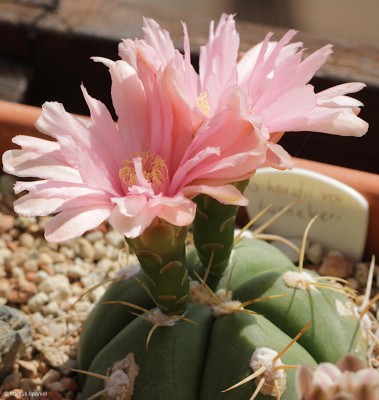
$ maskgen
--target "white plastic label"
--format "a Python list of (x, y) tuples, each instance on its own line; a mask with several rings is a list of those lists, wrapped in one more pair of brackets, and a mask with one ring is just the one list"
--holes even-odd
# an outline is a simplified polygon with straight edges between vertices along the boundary
[(295, 199), (301, 200), (289, 210), (264, 232), (273, 233), (287, 237), (301, 237), (309, 221), (317, 214), (318, 218), (313, 225), (308, 236), (312, 242), (319, 242), (327, 249), (337, 249), (353, 259), (358, 260), (362, 258), (366, 240), (368, 221), (368, 202), (359, 192), (341, 182), (322, 174), (307, 170), (297, 168), (287, 171), (278, 171), (271, 168), (260, 168), (252, 178), (244, 193), (250, 201), (247, 210), (250, 219), (268, 205), (272, 204), (271, 208), (259, 219), (258, 223), (263, 223)]

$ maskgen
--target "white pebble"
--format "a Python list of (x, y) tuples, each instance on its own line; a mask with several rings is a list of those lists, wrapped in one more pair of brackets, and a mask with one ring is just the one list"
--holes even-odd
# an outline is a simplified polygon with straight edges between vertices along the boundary
[(79, 238), (78, 241), (78, 255), (84, 259), (85, 260), (89, 261), (93, 261), (95, 256), (95, 251), (92, 246), (91, 242), (84, 238)]
[(38, 284), (45, 280), (49, 277), (49, 275), (46, 271), (40, 270), (36, 273), (36, 283)]
[(43, 281), (39, 284), (38, 289), (43, 292), (47, 293), (51, 293), (55, 291), (60, 289), (69, 290), (70, 283), (68, 279), (65, 275), (59, 274), (53, 276), (49, 276)]
[(61, 375), (57, 370), (51, 369), (49, 370), (48, 370), (42, 378), (42, 385), (44, 386), (51, 383), (59, 381), (61, 377)]
[(323, 259), (323, 246), (319, 243), (313, 243), (313, 244), (309, 246), (308, 250), (306, 252), (306, 256), (307, 258), (311, 263), (316, 265), (321, 263)]
[(44, 305), (49, 302), (49, 297), (46, 293), (42, 292), (40, 292), (38, 293), (29, 299), (27, 304), (31, 312), (37, 311)]
[(107, 248), (104, 243), (103, 240), (99, 240), (93, 243), (93, 248), (95, 253), (94, 258), (96, 260), (101, 260), (101, 259), (106, 257), (107, 255)]
[(34, 245), (35, 241), (33, 236), (31, 234), (27, 233), (22, 233), (19, 238), (19, 241), (21, 245), (27, 248), (32, 249)]
[(89, 233), (85, 236), (85, 237), (89, 242), (94, 243), (98, 241), (103, 239), (104, 237), (103, 233), (100, 231), (93, 231)]
[(0, 265), (4, 265), (8, 260), (10, 260), (13, 254), (11, 250), (7, 248), (1, 248), (0, 251)]
[(116, 248), (120, 249), (124, 248), (125, 244), (125, 240), (124, 236), (117, 232), (113, 230), (111, 230), (105, 234), (105, 241), (109, 244)]
[(86, 264), (81, 265), (79, 264), (75, 264), (67, 267), (67, 275), (69, 278), (76, 279), (80, 278), (88, 274), (89, 272), (89, 268), (84, 265)]

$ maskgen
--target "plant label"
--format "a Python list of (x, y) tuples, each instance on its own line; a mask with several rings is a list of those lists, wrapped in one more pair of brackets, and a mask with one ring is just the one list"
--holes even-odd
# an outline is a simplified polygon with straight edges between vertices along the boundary
[(246, 210), (251, 218), (271, 203), (271, 208), (256, 222), (260, 225), (297, 198), (299, 201), (274, 223), (267, 228), (264, 232), (276, 234), (286, 237), (302, 237), (305, 229), (310, 220), (316, 215), (318, 216), (309, 233), (308, 237), (311, 242), (317, 242), (323, 245), (326, 250), (331, 249), (341, 250), (345, 255), (359, 261), (363, 255), (366, 239), (368, 223), (368, 202), (359, 192), (343, 183), (322, 174), (300, 168), (284, 171), (278, 171), (271, 168), (261, 168), (250, 180), (249, 184), (245, 191), (245, 195), (250, 200)]

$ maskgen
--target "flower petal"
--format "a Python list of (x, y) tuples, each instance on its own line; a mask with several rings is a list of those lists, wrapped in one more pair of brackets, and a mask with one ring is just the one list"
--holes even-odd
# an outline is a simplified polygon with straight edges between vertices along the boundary
[(183, 189), (183, 192), (187, 197), (192, 198), (199, 194), (205, 194), (215, 199), (224, 204), (229, 204), (243, 206), (247, 205), (248, 201), (236, 187), (232, 185), (227, 185), (215, 187), (204, 185), (195, 185), (193, 186), (188, 186)]
[(73, 209), (61, 212), (45, 224), (45, 234), (46, 240), (53, 242), (60, 242), (81, 236), (85, 232), (96, 227), (104, 221), (110, 216), (110, 208), (106, 206), (99, 206), (92, 204), (90, 206)]

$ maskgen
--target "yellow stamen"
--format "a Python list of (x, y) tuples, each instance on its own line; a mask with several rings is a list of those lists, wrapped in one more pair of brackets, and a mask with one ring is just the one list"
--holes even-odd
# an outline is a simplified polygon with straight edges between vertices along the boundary
[(136, 184), (137, 178), (134, 161), (137, 157), (141, 159), (143, 176), (149, 183), (151, 183), (154, 189), (160, 189), (163, 182), (167, 179), (168, 171), (167, 166), (163, 158), (150, 152), (142, 152), (132, 155), (131, 159), (124, 160), (121, 167), (119, 171), (119, 176), (122, 182), (127, 186), (132, 186)]
[(211, 111), (209, 102), (208, 97), (208, 93), (206, 90), (199, 95), (197, 99), (196, 104), (200, 111), (207, 117), (211, 116), (210, 115), (210, 111)]

